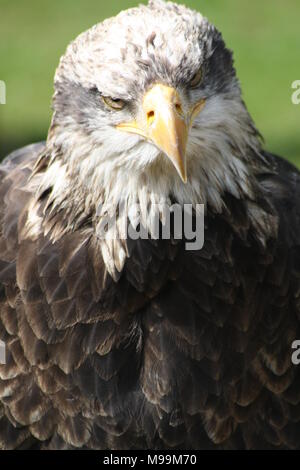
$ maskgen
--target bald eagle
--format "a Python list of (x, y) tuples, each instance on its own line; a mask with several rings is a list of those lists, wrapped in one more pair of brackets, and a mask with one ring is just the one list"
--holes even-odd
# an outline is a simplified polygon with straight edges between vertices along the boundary
[[(258, 132), (244, 104), (231, 53), (216, 28), (200, 14), (180, 5), (151, 0), (148, 5), (130, 9), (89, 29), (70, 44), (56, 71), (53, 116), (47, 141), (16, 150), (0, 165), (0, 338), (6, 357), (0, 367), (0, 447), (4, 449), (36, 448), (47, 449), (276, 449), (300, 448), (300, 369), (291, 362), (293, 341), (300, 337), (300, 179), (298, 170), (284, 160), (265, 151)], [(157, 214), (161, 230), (165, 223), (161, 205), (168, 207), (175, 203), (181, 207), (191, 204), (193, 221), (197, 216), (197, 204), (204, 204), (204, 244), (202, 249), (187, 250), (185, 236), (176, 239), (172, 222), (169, 238), (152, 236), (151, 220)], [(149, 237), (118, 237), (122, 219), (133, 225), (135, 216), (127, 208), (139, 203), (142, 215), (138, 222)], [(111, 230), (104, 230), (100, 237), (100, 226), (111, 207), (123, 200), (113, 222), (115, 237), (108, 236)]]

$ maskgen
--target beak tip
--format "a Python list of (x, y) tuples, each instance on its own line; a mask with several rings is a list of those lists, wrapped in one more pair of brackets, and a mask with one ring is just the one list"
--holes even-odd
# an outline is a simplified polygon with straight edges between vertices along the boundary
[(186, 174), (184, 174), (182, 175), (181, 173), (180, 177), (183, 183), (186, 184), (188, 179)]
[(188, 180), (186, 166), (184, 162), (183, 163), (183, 158), (186, 158), (184, 157), (183, 157), (180, 163), (182, 164), (178, 165), (175, 165), (176, 168), (181, 180), (184, 184), (186, 184)]

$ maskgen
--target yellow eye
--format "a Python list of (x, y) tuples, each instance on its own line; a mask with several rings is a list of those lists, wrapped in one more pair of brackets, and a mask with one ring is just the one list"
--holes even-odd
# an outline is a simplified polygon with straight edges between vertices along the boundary
[(202, 70), (200, 69), (193, 77), (190, 83), (191, 88), (194, 88), (199, 85), (202, 79)]
[(116, 110), (120, 110), (124, 108), (125, 104), (125, 103), (123, 100), (119, 99), (114, 99), (110, 97), (108, 97), (102, 96), (102, 99), (106, 106), (108, 106), (108, 107)]

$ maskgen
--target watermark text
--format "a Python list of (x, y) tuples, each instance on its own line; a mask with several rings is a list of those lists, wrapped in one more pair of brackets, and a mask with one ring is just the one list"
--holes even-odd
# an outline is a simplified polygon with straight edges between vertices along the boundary
[(300, 103), (300, 80), (295, 80), (292, 84), (292, 89), (296, 90), (292, 93), (292, 103), (295, 105), (299, 105)]
[(6, 104), (6, 85), (4, 81), (0, 80), (0, 106), (2, 103), (2, 105)]
[(4, 342), (0, 340), (0, 364), (6, 364), (6, 346)]

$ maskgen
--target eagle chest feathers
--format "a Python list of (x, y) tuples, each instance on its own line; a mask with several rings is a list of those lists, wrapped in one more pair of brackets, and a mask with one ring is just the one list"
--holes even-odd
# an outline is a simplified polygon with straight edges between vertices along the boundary
[[(296, 445), (286, 429), (290, 429), (289, 416), (284, 411), (295, 402), (295, 371), (291, 368), (289, 346), (298, 328), (296, 310), (289, 298), (291, 279), (286, 279), (286, 270), (292, 266), (287, 250), (271, 241), (266, 247), (258, 242), (239, 201), (227, 198), (228, 215), (223, 217), (207, 214), (205, 221), (205, 245), (200, 251), (186, 251), (183, 241), (157, 240), (131, 240), (130, 254), (117, 281), (110, 276), (102, 257), (101, 243), (88, 225), (53, 242), (50, 237), (27, 228), (32, 195), (22, 189), (30, 171), (31, 161), (20, 164), (20, 157), (18, 151), (3, 171), (9, 172), (1, 187), (4, 204), (1, 239), (1, 336), (7, 347), (7, 363), (0, 366), (0, 388), (2, 407), (0, 435), (4, 448), (26, 447), (41, 441), (44, 448), (223, 448), (268, 447), (273, 445), (275, 429), (280, 429), (284, 445)], [(290, 318), (286, 319), (287, 303), (291, 311)]]
[[(56, 72), (52, 120), (46, 143), (34, 144), (12, 153), (0, 166), (0, 344), (6, 350), (0, 365), (0, 449), (274, 449), (300, 448), (300, 371), (291, 361), (291, 344), (299, 337), (300, 295), (300, 183), (298, 170), (283, 160), (264, 151), (258, 133), (242, 99), (232, 59), (219, 32), (199, 14), (180, 5), (153, 0), (147, 5), (127, 11), (84, 32), (68, 48)], [(113, 239), (99, 237), (99, 227), (108, 207), (122, 200), (156, 210), (163, 224), (162, 213), (157, 204), (191, 204), (195, 218), (198, 203), (205, 206), (204, 247), (188, 251), (185, 238), (168, 237)], [(124, 214), (119, 210), (115, 223), (118, 231)]]

